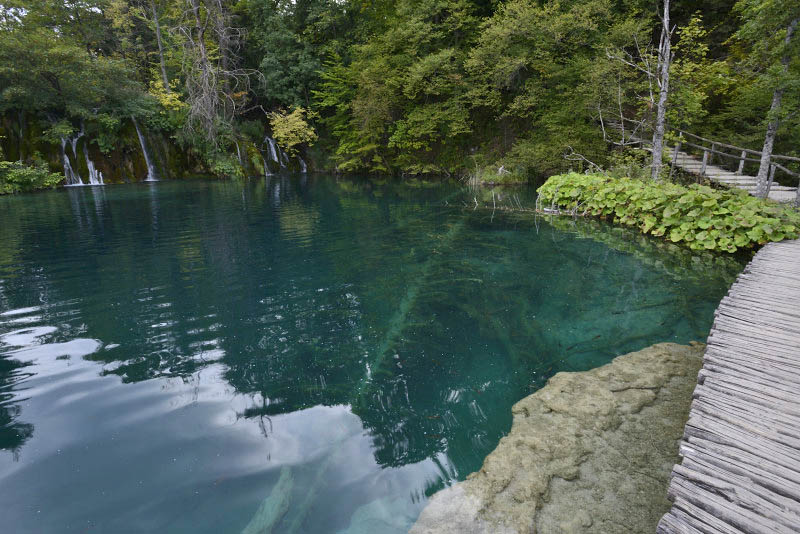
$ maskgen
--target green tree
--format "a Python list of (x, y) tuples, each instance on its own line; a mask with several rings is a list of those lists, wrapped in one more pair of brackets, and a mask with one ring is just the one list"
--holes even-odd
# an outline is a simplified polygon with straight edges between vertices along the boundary
[(578, 151), (593, 154), (604, 150), (604, 142), (595, 121), (592, 97), (594, 90), (588, 75), (595, 61), (604, 54), (605, 36), (618, 17), (606, 0), (556, 1), (542, 4), (513, 0), (501, 5), (496, 13), (484, 23), (478, 42), (471, 54), (467, 65), (471, 74), (473, 105), (488, 109), (501, 126), (495, 135), (502, 152), (510, 148), (510, 155), (504, 159), (521, 174), (536, 175), (556, 171), (564, 165), (563, 156), (569, 145)]
[(302, 145), (310, 146), (316, 141), (318, 137), (313, 128), (307, 121), (311, 115), (303, 108), (295, 108), (290, 113), (283, 110), (269, 113), (269, 118), (275, 140), (286, 151), (288, 155), (293, 157), (298, 155), (298, 147)]
[[(755, 69), (761, 85), (771, 89), (772, 97), (766, 119), (767, 126), (763, 144), (761, 160), (757, 176), (758, 194), (762, 196), (766, 195), (766, 185), (775, 141), (782, 118), (795, 114), (800, 110), (800, 101), (797, 90), (800, 85), (800, 45), (794, 35), (800, 22), (800, 4), (790, 0), (740, 0), (735, 6), (744, 21), (736, 36), (750, 46), (750, 53), (745, 63)], [(784, 100), (784, 96), (791, 97)]]

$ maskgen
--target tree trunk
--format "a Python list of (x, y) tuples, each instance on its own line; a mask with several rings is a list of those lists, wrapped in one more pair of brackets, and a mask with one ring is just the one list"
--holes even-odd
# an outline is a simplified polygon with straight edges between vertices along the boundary
[[(759, 171), (756, 177), (757, 188), (756, 192), (757, 196), (764, 198), (767, 194), (767, 183), (773, 147), (780, 121), (778, 115), (781, 105), (782, 98), (784, 90), (782, 83), (779, 83), (774, 92), (769, 114), (770, 119), (767, 126), (767, 130), (761, 156)], [(789, 25), (784, 42), (787, 47), (790, 43), (791, 39), (800, 19), (795, 18)], [(789, 55), (784, 55), (781, 60), (784, 74), (788, 71), (789, 59)]]
[(22, 162), (25, 158), (25, 118), (23, 110), (19, 110), (18, 113), (19, 135), (18, 157), (18, 161)]
[(197, 0), (188, 0), (193, 15), (194, 21), (192, 52), (195, 56), (193, 68), (198, 69), (187, 77), (187, 83), (190, 107), (189, 114), (189, 125), (199, 125), (207, 139), (213, 142), (216, 137), (216, 127), (215, 123), (219, 106), (215, 75), (210, 63), (205, 41), (205, 34), (208, 20), (204, 23), (201, 18), (200, 6)]
[(230, 92), (230, 82), (228, 76), (230, 65), (229, 57), (230, 45), (229, 35), (228, 33), (229, 29), (226, 23), (225, 9), (221, 0), (217, 0), (217, 5), (218, 11), (216, 19), (217, 32), (218, 36), (222, 83), (223, 92), (228, 96)]
[(171, 91), (166, 70), (160, 26), (155, 0), (151, 0), (151, 6), (155, 27), (155, 31), (159, 55), (162, 78), (166, 93), (171, 93)]
[(199, 65), (205, 78), (208, 72), (208, 56), (205, 44), (205, 27), (201, 21), (199, 4), (198, 4), (197, 0), (190, 0), (190, 3), (194, 17), (195, 24), (196, 40), (197, 45), (200, 52), (200, 58)]
[(671, 34), (669, 26), (669, 0), (664, 0), (664, 10), (660, 43), (659, 48), (659, 84), (660, 88), (657, 106), (657, 112), (653, 135), (653, 144), (651, 176), (652, 180), (658, 180), (661, 171), (666, 119), (666, 105), (669, 88), (669, 72), (671, 61)]

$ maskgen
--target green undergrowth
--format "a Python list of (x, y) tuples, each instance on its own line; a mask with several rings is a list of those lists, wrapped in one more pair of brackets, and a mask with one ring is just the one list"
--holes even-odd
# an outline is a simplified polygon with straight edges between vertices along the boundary
[(742, 249), (750, 249), (768, 242), (797, 238), (800, 231), (800, 213), (792, 207), (778, 204), (751, 196), (740, 190), (718, 190), (702, 185), (685, 186), (666, 182), (652, 182), (628, 178), (613, 178), (605, 175), (569, 173), (550, 177), (538, 190), (541, 204), (579, 215), (595, 216), (618, 223), (637, 227), (644, 233), (687, 245), (694, 250), (712, 250), (732, 253)]
[(63, 175), (49, 172), (46, 165), (40, 161), (36, 161), (33, 165), (28, 165), (22, 162), (12, 161), (0, 161), (0, 195), (34, 191), (34, 190), (50, 188), (54, 187), (63, 180)]

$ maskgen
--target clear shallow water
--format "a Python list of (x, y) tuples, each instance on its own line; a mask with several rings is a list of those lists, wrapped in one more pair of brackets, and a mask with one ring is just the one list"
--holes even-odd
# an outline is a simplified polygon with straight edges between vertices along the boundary
[(456, 185), (418, 186), (312, 177), (259, 180), (243, 186), (226, 182), (170, 182), (66, 190), (0, 199), (0, 501), (3, 505), (0, 532), (145, 532), (240, 533), (250, 526), (277, 533), (406, 532), (432, 492), (475, 471), (511, 425), (510, 406), (559, 371), (588, 369), (655, 342), (705, 340), (716, 307), (738, 266), (728, 261), (722, 271), (687, 253), (670, 254), (622, 230), (582, 222), (553, 225), (532, 216), (471, 209), (473, 194)]

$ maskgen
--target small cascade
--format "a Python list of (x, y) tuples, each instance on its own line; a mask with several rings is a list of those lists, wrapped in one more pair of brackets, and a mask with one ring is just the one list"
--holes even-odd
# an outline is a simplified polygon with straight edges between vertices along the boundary
[(307, 166), (302, 157), (298, 156), (298, 160), (300, 165), (301, 171), (301, 173), (306, 174), (307, 172)]
[[(257, 148), (257, 149), (262, 160), (263, 171), (264, 177), (269, 176), (272, 174), (269, 170), (269, 169), (265, 155), (264, 150), (261, 148)], [(255, 160), (254, 163), (255, 165)]]
[(279, 146), (278, 149), (280, 156), (281, 160), (280, 162), (281, 168), (287, 168), (289, 161), (288, 155), (284, 152), (280, 150)]
[(79, 140), (84, 134), (83, 128), (83, 124), (82, 123), (81, 130), (81, 131), (73, 137), (71, 139), (72, 152), (76, 162), (78, 157), (77, 154), (77, 144)]
[(94, 185), (104, 185), (102, 172), (98, 170), (89, 156), (88, 141), (84, 146), (84, 154), (89, 176), (89, 184)]
[(278, 155), (280, 150), (277, 144), (273, 138), (266, 135), (265, 140), (269, 145), (271, 158), (275, 163), (280, 163), (279, 157)]
[(235, 144), (237, 152), (237, 158), (241, 167), (244, 168), (244, 164), (242, 159), (240, 147), (239, 143), (235, 139)]
[(262, 153), (262, 160), (264, 172), (264, 176), (270, 176), (271, 174), (269, 171), (266, 160)]
[(147, 177), (145, 181), (158, 181), (155, 169), (146, 146), (144, 137), (134, 116), (130, 116), (135, 127), (140, 143), (147, 168)]
[(67, 138), (61, 137), (61, 153), (64, 170), (64, 173), (66, 181), (66, 185), (84, 185), (79, 175), (72, 165), (66, 150)]

